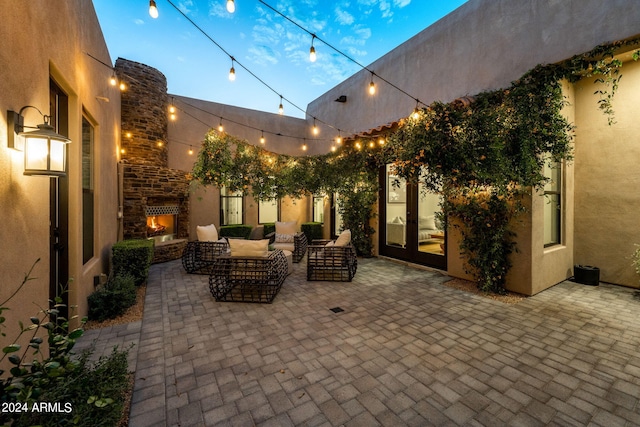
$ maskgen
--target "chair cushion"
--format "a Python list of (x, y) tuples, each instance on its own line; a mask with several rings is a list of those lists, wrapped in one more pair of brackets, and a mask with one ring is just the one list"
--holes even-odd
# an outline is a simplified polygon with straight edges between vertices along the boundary
[(251, 256), (266, 257), (268, 254), (269, 239), (255, 240), (233, 239), (229, 239), (229, 244), (231, 251), (231, 256)]
[(275, 242), (278, 243), (293, 243), (294, 241), (294, 235), (292, 234), (282, 234), (276, 233), (275, 236)]
[(293, 242), (289, 243), (281, 243), (277, 242), (272, 244), (272, 246), (276, 249), (286, 250), (292, 252), (296, 251), (295, 250), (295, 245)]
[(196, 230), (198, 239), (200, 241), (216, 241), (219, 239), (217, 230), (214, 224), (211, 224), (206, 226), (197, 226)]
[(347, 246), (351, 241), (351, 234), (350, 230), (344, 230), (338, 237), (335, 242), (335, 246)]
[(289, 222), (277, 222), (275, 223), (275, 227), (276, 237), (278, 234), (289, 235), (295, 235), (297, 230), (296, 229), (296, 221), (291, 221)]

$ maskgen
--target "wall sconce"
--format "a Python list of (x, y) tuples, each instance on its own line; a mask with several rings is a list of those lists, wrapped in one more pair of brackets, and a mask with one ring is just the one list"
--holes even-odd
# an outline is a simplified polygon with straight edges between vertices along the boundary
[[(8, 109), (8, 147), (24, 152), (25, 164), (24, 175), (57, 177), (66, 176), (66, 144), (71, 143), (70, 139), (55, 132), (54, 128), (49, 124), (50, 116), (44, 115), (38, 108), (31, 106), (25, 106), (17, 113)], [(38, 111), (43, 117), (44, 123), (33, 127), (24, 125), (24, 118), (21, 113), (27, 108), (32, 108)], [(24, 127), (38, 130), (25, 132)]]

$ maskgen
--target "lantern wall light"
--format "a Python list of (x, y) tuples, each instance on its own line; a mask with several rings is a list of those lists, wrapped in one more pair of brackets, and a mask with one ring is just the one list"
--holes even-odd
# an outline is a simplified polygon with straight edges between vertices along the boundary
[[(18, 113), (11, 110), (7, 111), (8, 147), (20, 151), (24, 151), (25, 166), (24, 175), (57, 177), (66, 176), (66, 156), (67, 150), (66, 145), (72, 141), (68, 138), (55, 132), (54, 128), (49, 124), (50, 116), (45, 115), (37, 108), (33, 106), (23, 106)], [(43, 118), (44, 123), (34, 127), (24, 125), (23, 111), (28, 108), (34, 108)], [(25, 131), (25, 128), (36, 129), (32, 131)]]

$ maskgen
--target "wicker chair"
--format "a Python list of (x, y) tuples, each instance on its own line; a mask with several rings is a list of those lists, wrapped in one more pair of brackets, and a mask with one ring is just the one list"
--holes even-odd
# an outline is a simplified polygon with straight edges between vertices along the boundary
[(275, 242), (275, 232), (265, 235), (265, 238), (269, 238), (273, 247), (277, 249), (288, 250), (293, 253), (293, 263), (299, 263), (303, 259), (306, 253), (308, 246), (308, 241), (306, 236), (303, 232), (299, 232), (294, 235), (294, 243), (281, 243)]
[(182, 263), (186, 272), (192, 274), (209, 274), (209, 270), (214, 261), (220, 256), (227, 253), (229, 248), (227, 241), (189, 241), (182, 254)]
[(314, 240), (312, 244), (308, 246), (307, 277), (307, 281), (351, 281), (355, 275), (357, 268), (357, 258), (355, 249), (351, 243), (345, 246), (326, 246), (327, 240)]
[(270, 251), (266, 257), (234, 256), (227, 254), (217, 257), (210, 270), (209, 283), (210, 292), (217, 301), (236, 302), (271, 303), (279, 291), (288, 273), (288, 267), (286, 257), (282, 250)]

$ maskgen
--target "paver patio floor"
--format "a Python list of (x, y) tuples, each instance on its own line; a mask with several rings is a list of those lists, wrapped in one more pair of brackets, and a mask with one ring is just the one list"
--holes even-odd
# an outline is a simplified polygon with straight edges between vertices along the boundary
[[(512, 306), (444, 286), (449, 276), (380, 259), (359, 259), (358, 271), (352, 283), (307, 282), (304, 262), (297, 264), (273, 304), (217, 303), (208, 291), (208, 276), (186, 275), (179, 260), (152, 266), (147, 291), (143, 321), (87, 332), (79, 348), (97, 339), (97, 352), (107, 351), (115, 344), (135, 343), (130, 355), (130, 367), (136, 371), (129, 426), (357, 426), (504, 425), (521, 426), (572, 425), (631, 426), (640, 424), (640, 302), (633, 289), (603, 284), (595, 288), (567, 281)], [(329, 309), (338, 307), (345, 311), (335, 313)]]

